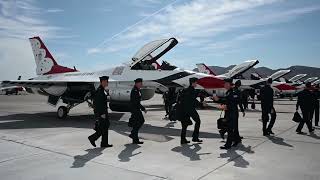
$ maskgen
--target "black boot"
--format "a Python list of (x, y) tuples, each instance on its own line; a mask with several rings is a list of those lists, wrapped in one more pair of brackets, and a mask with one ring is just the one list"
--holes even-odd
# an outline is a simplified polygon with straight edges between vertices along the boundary
[(89, 135), (88, 139), (92, 145), (92, 146), (96, 147), (95, 141), (90, 138), (90, 137)]
[(101, 148), (106, 148), (113, 147), (113, 145), (111, 144), (101, 144)]
[(225, 131), (223, 130), (219, 130), (220, 137), (223, 139), (225, 139), (224, 135), (225, 133)]
[(268, 132), (263, 132), (263, 136), (269, 136), (271, 134)]
[(198, 138), (193, 138), (192, 141), (195, 142), (199, 142), (200, 143), (204, 141), (202, 140), (201, 140)]
[(183, 139), (179, 142), (182, 144), (187, 144), (191, 142), (186, 139)]
[(267, 132), (271, 135), (274, 135), (274, 132), (271, 130), (270, 130)]
[(145, 142), (138, 140), (133, 140), (133, 144), (143, 144)]
[(230, 146), (221, 146), (220, 149), (222, 149), (227, 150), (231, 148)]

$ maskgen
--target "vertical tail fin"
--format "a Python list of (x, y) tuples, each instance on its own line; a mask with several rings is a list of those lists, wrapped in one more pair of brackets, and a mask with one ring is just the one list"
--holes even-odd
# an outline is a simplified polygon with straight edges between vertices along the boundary
[(36, 71), (37, 75), (55, 74), (58, 73), (74, 72), (77, 71), (77, 70), (62, 66), (59, 65), (55, 60), (49, 51), (40, 38), (41, 37), (31, 37), (33, 38), (29, 38), (33, 52), (36, 64)]
[(216, 76), (216, 74), (208, 67), (203, 63), (198, 63), (200, 64), (196, 64), (199, 72), (202, 73)]

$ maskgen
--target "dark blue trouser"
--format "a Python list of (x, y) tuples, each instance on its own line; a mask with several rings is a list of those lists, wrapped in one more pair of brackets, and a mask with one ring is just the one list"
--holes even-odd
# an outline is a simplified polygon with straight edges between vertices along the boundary
[(312, 114), (310, 110), (302, 110), (302, 117), (303, 115), (302, 122), (301, 120), (296, 130), (297, 132), (301, 132), (302, 128), (303, 128), (304, 124), (307, 124), (307, 126), (310, 132), (312, 130), (311, 115)]
[(145, 121), (143, 115), (141, 111), (135, 111), (137, 112), (132, 112), (131, 116), (132, 126), (131, 136), (134, 142), (135, 141), (139, 141), (138, 133), (140, 129), (144, 123)]
[[(262, 108), (262, 116), (263, 128), (263, 132), (266, 133), (269, 131), (272, 131), (272, 129), (275, 123), (276, 117), (276, 112), (273, 106), (271, 109)], [(269, 117), (269, 113), (271, 117), (270, 120), (269, 124), (268, 125)]]
[(101, 146), (105, 146), (108, 145), (108, 130), (110, 126), (110, 123), (108, 117), (106, 119), (99, 117), (98, 120), (98, 126), (95, 133), (89, 136), (89, 139), (95, 141), (101, 136), (102, 136), (101, 145)]

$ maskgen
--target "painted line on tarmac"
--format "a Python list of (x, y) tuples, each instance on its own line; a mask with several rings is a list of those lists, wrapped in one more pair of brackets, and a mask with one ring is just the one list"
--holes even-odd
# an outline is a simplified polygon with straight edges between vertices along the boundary
[(0, 164), (5, 163), (11, 161), (17, 160), (30, 157), (35, 156), (47, 154), (47, 152), (45, 153), (36, 153), (30, 154), (19, 156), (14, 156), (10, 158), (0, 161)]

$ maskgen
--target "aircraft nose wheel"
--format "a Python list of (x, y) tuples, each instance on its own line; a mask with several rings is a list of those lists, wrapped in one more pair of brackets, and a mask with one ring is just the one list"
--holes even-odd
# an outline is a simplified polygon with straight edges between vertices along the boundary
[(60, 119), (65, 119), (68, 113), (68, 108), (64, 106), (60, 106), (57, 111), (57, 117)]

